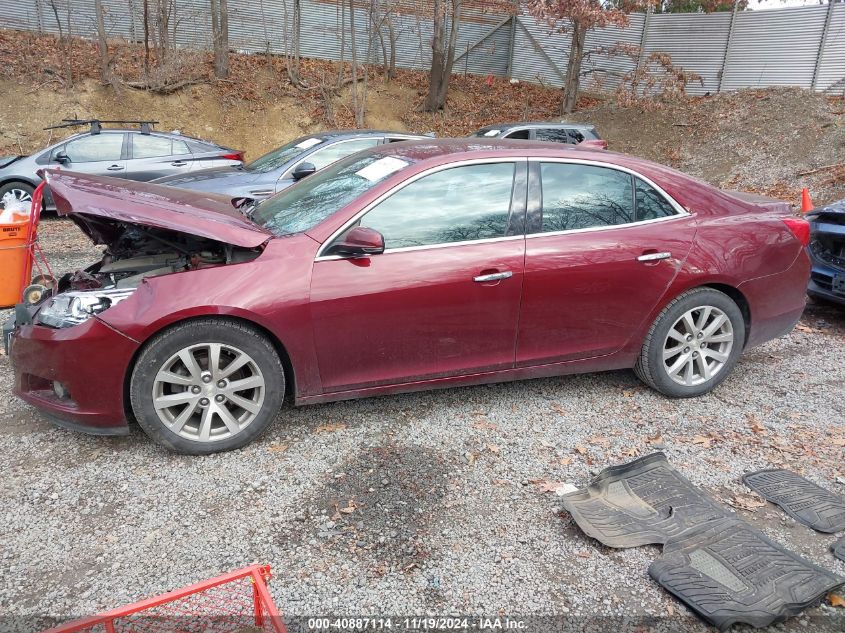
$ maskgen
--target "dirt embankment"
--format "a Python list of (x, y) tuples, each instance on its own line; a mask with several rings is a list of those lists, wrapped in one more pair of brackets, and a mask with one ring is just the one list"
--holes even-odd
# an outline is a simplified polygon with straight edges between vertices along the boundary
[[(74, 44), (77, 79), (72, 87), (65, 87), (56, 70), (50, 71), (49, 51), (56, 50), (52, 38), (0, 30), (0, 55), (3, 59), (0, 90), (0, 154), (33, 152), (51, 138), (42, 128), (68, 117), (116, 119), (140, 117), (160, 121), (159, 130), (177, 130), (245, 151), (250, 160), (297, 136), (332, 127), (354, 126), (348, 85), (327, 104), (318, 90), (296, 90), (287, 80), (282, 59), (259, 56), (232, 55), (230, 81), (200, 83), (166, 96), (124, 87), (119, 93), (96, 80), (97, 59), (93, 44), (80, 40)], [(797, 202), (801, 187), (808, 186), (817, 204), (845, 198), (845, 168), (802, 173), (845, 162), (845, 102), (803, 90), (783, 88), (729, 93), (669, 103), (619, 107), (612, 97), (585, 96), (572, 119), (594, 123), (614, 150), (636, 154), (675, 167), (722, 187), (757, 191)], [(373, 128), (433, 132), (441, 136), (465, 135), (482, 126), (503, 121), (559, 118), (559, 90), (496, 78), (490, 87), (484, 77), (454, 76), (447, 111), (433, 115), (419, 111), (426, 88), (426, 73), (402, 70), (389, 84), (374, 70), (368, 85), (366, 126)], [(338, 75), (335, 63), (304, 59), (303, 72), (312, 83)], [(114, 46), (125, 76), (137, 73), (138, 50), (124, 43)], [(46, 59), (43, 66), (32, 67), (31, 59)]]

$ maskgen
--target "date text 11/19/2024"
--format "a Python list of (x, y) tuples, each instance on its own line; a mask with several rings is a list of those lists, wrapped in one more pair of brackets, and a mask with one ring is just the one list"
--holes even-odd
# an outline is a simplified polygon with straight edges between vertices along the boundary
[(485, 631), (526, 631), (526, 623), (522, 620), (505, 617), (433, 617), (413, 616), (409, 617), (326, 617), (308, 618), (307, 625), (309, 630), (340, 631), (392, 630), (399, 631), (439, 631), (462, 630)]

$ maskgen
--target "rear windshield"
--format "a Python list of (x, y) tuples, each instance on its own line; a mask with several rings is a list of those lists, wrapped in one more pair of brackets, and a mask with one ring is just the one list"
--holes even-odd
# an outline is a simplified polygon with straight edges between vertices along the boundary
[(314, 137), (298, 138), (260, 157), (243, 168), (247, 171), (264, 173), (272, 171), (283, 166), (292, 159), (310, 149), (324, 142), (324, 139)]
[(280, 236), (309, 230), (372, 188), (380, 181), (410, 165), (409, 161), (375, 153), (359, 153), (341, 160), (308, 177), (291, 187), (257, 205), (250, 217), (254, 222)]

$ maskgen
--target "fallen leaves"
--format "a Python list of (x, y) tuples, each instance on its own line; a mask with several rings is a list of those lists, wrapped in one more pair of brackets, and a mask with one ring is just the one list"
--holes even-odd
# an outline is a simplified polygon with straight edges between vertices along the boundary
[(767, 504), (766, 500), (761, 497), (756, 493), (752, 493), (742, 494), (738, 494), (728, 501), (729, 504), (736, 508), (752, 512), (756, 512), (759, 509), (766, 506)]
[(831, 593), (827, 596), (829, 603), (830, 601), (831, 606), (835, 607), (839, 607), (841, 608), (845, 607), (845, 598), (838, 594)]
[(528, 479), (528, 482), (536, 486), (540, 494), (551, 493), (561, 496), (577, 490), (577, 487), (569, 483), (563, 482), (552, 481), (540, 478)]
[(315, 433), (321, 434), (324, 433), (330, 433), (339, 431), (347, 429), (347, 425), (343, 423), (333, 423), (331, 422), (320, 425), (315, 429)]

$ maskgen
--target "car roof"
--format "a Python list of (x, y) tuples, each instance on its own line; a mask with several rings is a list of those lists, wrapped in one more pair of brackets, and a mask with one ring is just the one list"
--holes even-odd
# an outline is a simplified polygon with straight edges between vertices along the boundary
[(719, 191), (711, 185), (694, 177), (666, 166), (635, 156), (587, 147), (550, 142), (492, 137), (467, 137), (454, 139), (427, 139), (406, 141), (381, 145), (368, 151), (385, 156), (389, 156), (413, 163), (421, 170), (431, 167), (468, 160), (511, 157), (560, 158), (594, 162), (630, 170), (656, 182), (677, 199), (675, 192), (680, 193), (686, 187)]
[(587, 130), (594, 130), (595, 126), (591, 124), (562, 121), (532, 121), (530, 122), (509, 122), (497, 124), (493, 124), (479, 128), (479, 131), (497, 129), (503, 130), (517, 128), (565, 128)]
[(391, 136), (413, 138), (422, 138), (423, 135), (407, 132), (365, 129), (355, 129), (353, 130), (348, 129), (344, 130), (328, 130), (314, 133), (300, 138), (319, 138), (327, 140), (336, 140), (346, 138), (364, 138), (376, 136)]

